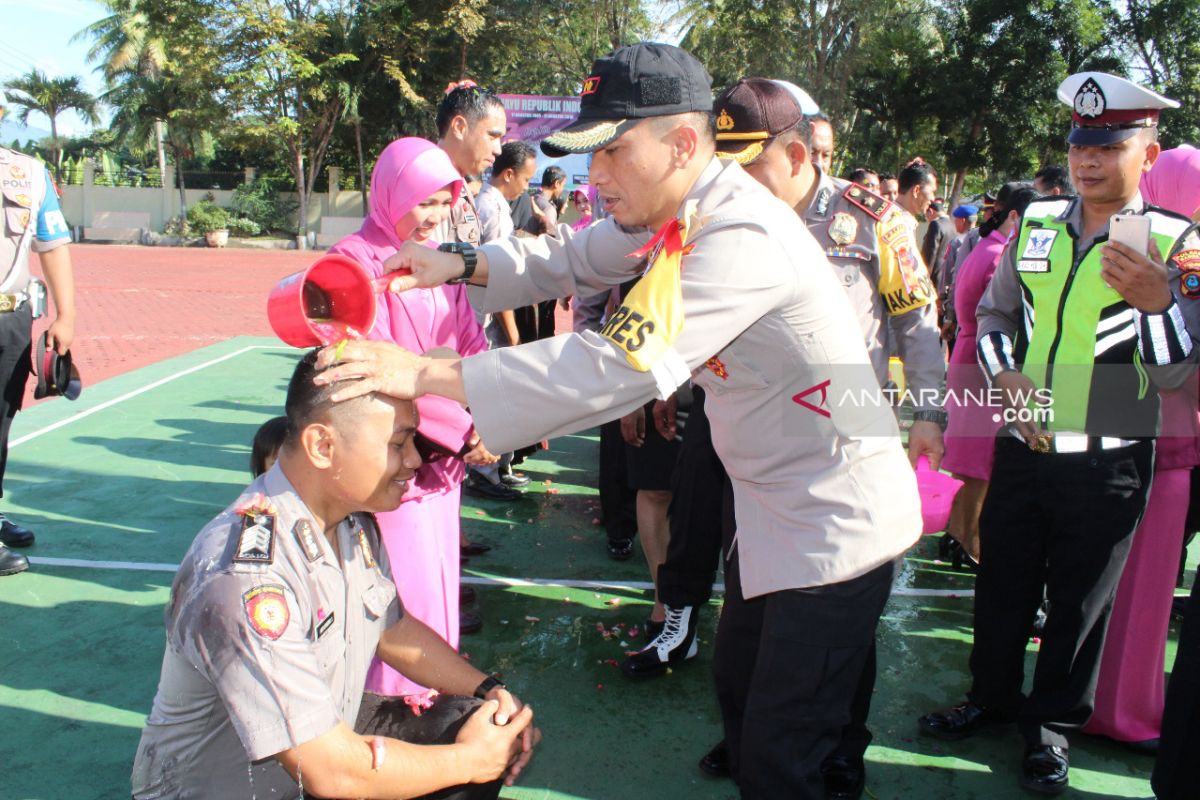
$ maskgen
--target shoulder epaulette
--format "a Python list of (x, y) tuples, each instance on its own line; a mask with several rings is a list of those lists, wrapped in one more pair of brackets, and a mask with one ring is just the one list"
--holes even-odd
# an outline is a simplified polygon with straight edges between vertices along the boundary
[(866, 212), (877, 221), (881, 220), (892, 206), (891, 202), (863, 187), (856, 184), (851, 184), (844, 193), (845, 199)]

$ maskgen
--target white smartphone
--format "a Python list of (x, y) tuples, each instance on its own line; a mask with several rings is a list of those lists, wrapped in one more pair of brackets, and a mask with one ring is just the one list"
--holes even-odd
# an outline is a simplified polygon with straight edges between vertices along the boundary
[(1121, 243), (1143, 256), (1147, 256), (1150, 237), (1150, 218), (1140, 215), (1116, 214), (1111, 217), (1109, 228), (1109, 241)]

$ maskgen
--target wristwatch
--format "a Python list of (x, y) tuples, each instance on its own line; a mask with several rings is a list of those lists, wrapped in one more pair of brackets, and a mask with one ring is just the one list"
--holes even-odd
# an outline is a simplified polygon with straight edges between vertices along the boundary
[(482, 700), (486, 698), (487, 694), (492, 690), (496, 688), (506, 688), (505, 684), (493, 675), (488, 675), (473, 692), (474, 697)]
[(938, 425), (944, 431), (947, 426), (947, 414), (945, 410), (939, 409), (935, 410), (918, 410), (913, 413), (913, 422), (921, 421), (932, 422)]
[(466, 242), (449, 242), (439, 245), (438, 250), (442, 252), (454, 253), (462, 256), (464, 263), (464, 271), (459, 277), (448, 280), (446, 284), (459, 284), (468, 283), (474, 274), (479, 260), (474, 246)]

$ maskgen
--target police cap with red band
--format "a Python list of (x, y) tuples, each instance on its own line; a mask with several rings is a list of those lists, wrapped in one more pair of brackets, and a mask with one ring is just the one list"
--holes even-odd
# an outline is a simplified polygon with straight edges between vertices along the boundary
[(1123, 78), (1100, 72), (1082, 72), (1070, 76), (1061, 83), (1057, 92), (1058, 99), (1072, 108), (1072, 128), (1067, 138), (1069, 144), (1085, 146), (1097, 146), (1117, 143), (1130, 138), (1142, 129), (1157, 126), (1160, 110), (1180, 107), (1178, 102)]
[(35, 400), (54, 395), (61, 395), (70, 400), (78, 399), (82, 390), (82, 384), (78, 371), (74, 365), (69, 351), (61, 356), (52, 348), (48, 346), (48, 331), (37, 340), (34, 367), (38, 378), (34, 393)]

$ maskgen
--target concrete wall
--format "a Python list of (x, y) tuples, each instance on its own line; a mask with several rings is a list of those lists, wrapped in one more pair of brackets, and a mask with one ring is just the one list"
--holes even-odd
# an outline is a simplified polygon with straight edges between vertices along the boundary
[[(161, 231), (168, 220), (179, 214), (179, 193), (174, 183), (175, 173), (168, 173), (166, 185), (160, 188), (109, 187), (95, 185), (93, 167), (86, 165), (83, 185), (62, 187), (63, 194), (61, 201), (68, 224), (79, 227), (92, 226), (95, 215), (100, 212), (111, 211), (149, 213), (151, 229)], [(310, 232), (320, 232), (320, 220), (322, 216), (361, 217), (361, 193), (357, 191), (342, 191), (336, 188), (341, 178), (339, 168), (330, 168), (329, 181), (330, 191), (314, 195), (311, 200), (308, 218)], [(187, 189), (186, 196), (189, 207), (211, 194), (218, 205), (228, 207), (232, 201), (233, 190)], [(247, 170), (247, 181), (254, 179), (253, 170)], [(296, 193), (282, 193), (286, 197), (296, 200)]]

